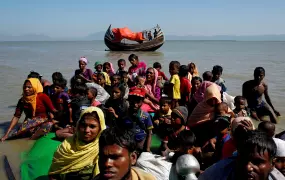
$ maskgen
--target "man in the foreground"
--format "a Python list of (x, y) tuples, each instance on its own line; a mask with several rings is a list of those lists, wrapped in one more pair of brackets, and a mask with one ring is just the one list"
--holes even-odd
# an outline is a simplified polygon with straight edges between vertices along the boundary
[(134, 136), (135, 135), (133, 131), (129, 130), (122, 131), (116, 128), (109, 128), (104, 131), (101, 135), (99, 142), (99, 164), (100, 174), (96, 176), (93, 180), (155, 180), (155, 177), (135, 167), (131, 167), (136, 164), (137, 158), (137, 153), (135, 152), (136, 148), (136, 142)]

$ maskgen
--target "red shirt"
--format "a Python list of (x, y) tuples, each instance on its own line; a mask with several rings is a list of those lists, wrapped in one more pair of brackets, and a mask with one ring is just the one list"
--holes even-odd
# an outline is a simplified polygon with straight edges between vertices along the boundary
[(158, 72), (158, 76), (160, 76), (166, 81), (168, 81), (168, 79), (164, 73), (165, 72), (159, 71)]
[(187, 101), (185, 102), (189, 102), (189, 95), (191, 92), (191, 84), (188, 78), (184, 77), (180, 77), (180, 88), (181, 96), (181, 100), (184, 99)]
[(224, 159), (232, 156), (233, 154), (237, 149), (233, 139), (232, 138), (230, 139), (224, 143), (222, 151), (222, 159)]
[[(36, 102), (36, 106), (35, 117), (40, 117), (44, 118), (48, 117), (48, 112), (51, 112), (55, 110), (51, 100), (50, 99), (46, 94), (42, 93), (38, 93), (37, 96)], [(25, 104), (21, 97), (21, 99), (18, 102), (15, 112), (14, 116), (20, 118), (23, 111), (25, 112), (26, 118), (32, 118), (32, 108), (31, 104)]]

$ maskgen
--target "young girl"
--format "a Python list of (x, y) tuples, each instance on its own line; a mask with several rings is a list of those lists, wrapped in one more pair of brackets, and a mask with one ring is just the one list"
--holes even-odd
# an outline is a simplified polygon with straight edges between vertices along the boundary
[(112, 76), (111, 77), (111, 85), (112, 87), (117, 86), (119, 86), (121, 79), (122, 78), (118, 75), (116, 74)]
[(112, 63), (108, 62), (105, 62), (103, 65), (103, 72), (106, 72), (109, 76), (110, 77), (114, 75), (115, 74)]
[(198, 69), (194, 63), (192, 61), (188, 66), (188, 78), (191, 82), (192, 80), (192, 78), (198, 76), (199, 76)]
[(97, 81), (96, 83), (102, 87), (110, 94), (111, 90), (111, 86), (107, 84), (106, 79), (107, 77), (108, 79), (108, 77), (107, 73), (104, 72), (102, 73), (97, 74)]
[(143, 78), (146, 74), (146, 64), (144, 62), (140, 62), (138, 56), (134, 55), (136, 54), (131, 54), (129, 57), (129, 62), (131, 63), (131, 67), (129, 68), (128, 72), (131, 78), (132, 83), (133, 82), (135, 77), (139, 75), (139, 76), (143, 76)]
[(96, 101), (97, 93), (97, 89), (93, 87), (89, 87), (88, 90), (88, 96), (87, 96), (91, 103), (91, 106), (97, 107), (98, 106), (102, 104), (98, 101)]
[(197, 90), (200, 88), (202, 81), (202, 79), (201, 78), (196, 76), (197, 77), (193, 77), (191, 81), (191, 88), (192, 86), (191, 91), (191, 99), (192, 99)]
[(125, 89), (124, 86), (120, 85), (121, 86), (114, 86), (112, 89), (111, 97), (108, 99), (105, 105), (106, 109), (108, 113), (106, 113), (106, 125), (110, 127), (112, 127), (116, 125), (116, 120), (123, 117), (127, 114), (128, 106), (129, 106), (126, 100), (123, 98), (125, 93)]

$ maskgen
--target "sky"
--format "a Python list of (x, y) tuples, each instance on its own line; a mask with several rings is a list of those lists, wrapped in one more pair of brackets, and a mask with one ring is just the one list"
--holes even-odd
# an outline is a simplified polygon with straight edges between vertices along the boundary
[(2, 0), (0, 3), (0, 33), (10, 35), (37, 34), (42, 34), (54, 37), (83, 37), (93, 33), (106, 30), (111, 23), (113, 27), (123, 27), (127, 26), (134, 31), (138, 31), (151, 28), (159, 24), (165, 34), (178, 35), (203, 35), (207, 36), (216, 35), (254, 35), (277, 34), (285, 34), (285, 0), (216, 0), (152, 0), (82, 0), (50, 0), (46, 1), (38, 0)]

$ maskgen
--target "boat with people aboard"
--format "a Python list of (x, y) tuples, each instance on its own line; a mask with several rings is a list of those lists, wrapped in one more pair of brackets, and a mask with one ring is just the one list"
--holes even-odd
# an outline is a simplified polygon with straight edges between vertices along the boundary
[(159, 25), (151, 29), (142, 31), (140, 32), (132, 32), (128, 27), (118, 28), (114, 28), (110, 25), (105, 34), (104, 40), (105, 44), (109, 49), (111, 51), (154, 51), (158, 49), (163, 45), (165, 40), (163, 32)]

